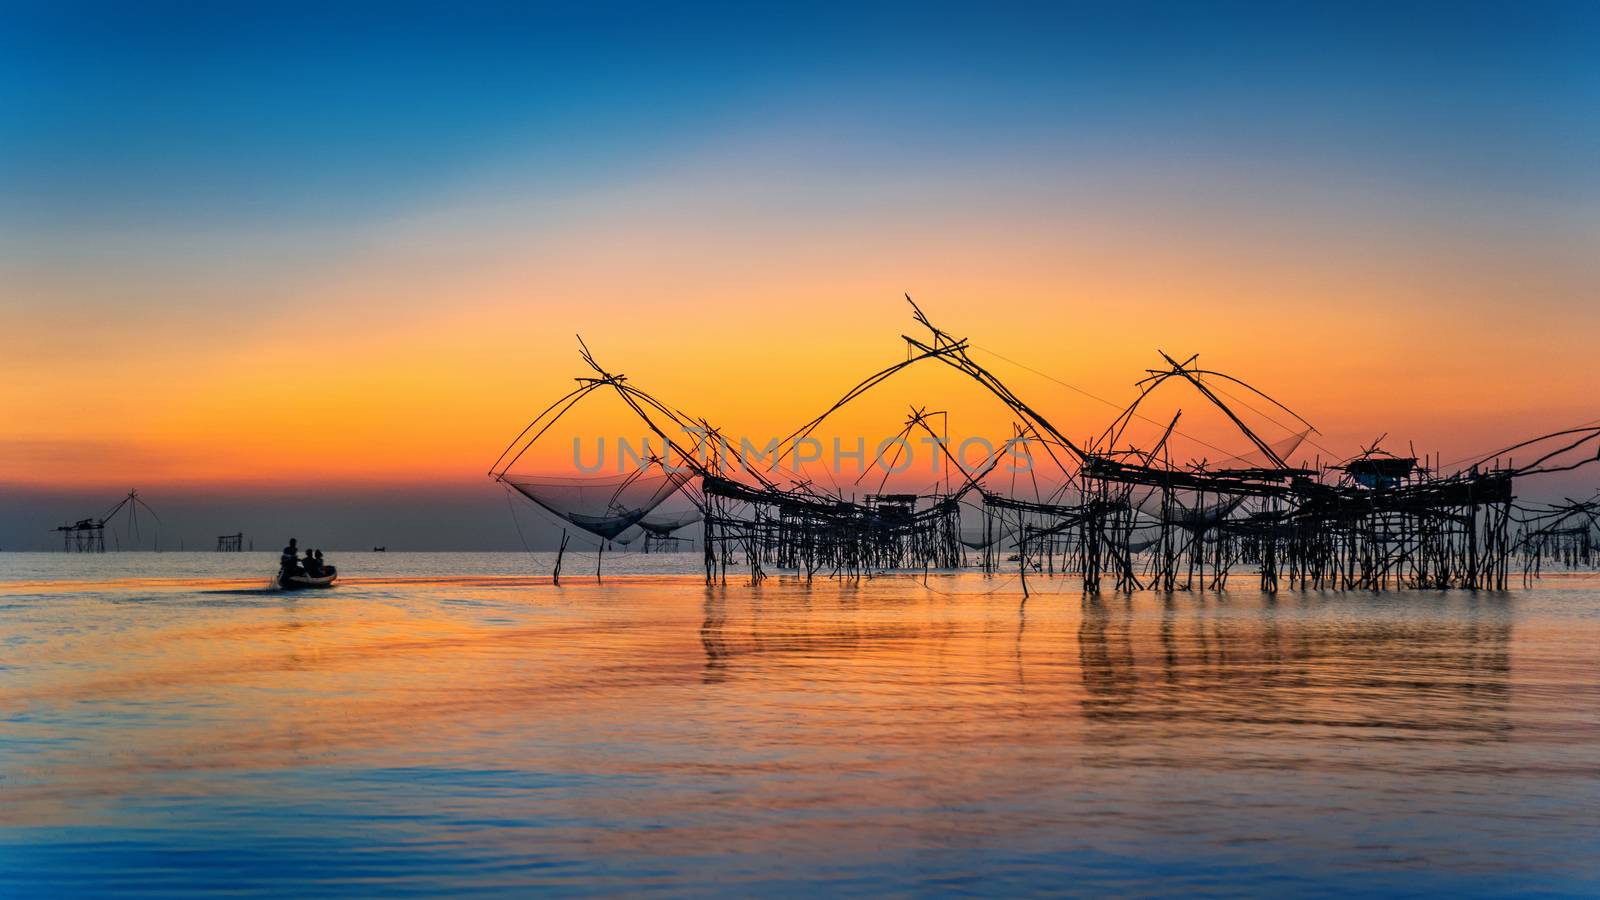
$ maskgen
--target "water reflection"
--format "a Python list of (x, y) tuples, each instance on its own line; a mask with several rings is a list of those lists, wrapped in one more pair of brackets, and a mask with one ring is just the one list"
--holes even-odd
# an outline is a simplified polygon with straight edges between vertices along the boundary
[(700, 635), (706, 658), (703, 680), (708, 684), (722, 681), (725, 676), (726, 661), (731, 655), (722, 633), (726, 623), (726, 602), (718, 588), (711, 587), (707, 589), (703, 606), (704, 618), (700, 630)]
[(1512, 622), (1507, 604), (1490, 600), (1457, 600), (1423, 618), (1395, 617), (1392, 598), (1373, 601), (1392, 605), (1384, 619), (1349, 616), (1351, 601), (1361, 608), (1361, 598), (1328, 598), (1312, 595), (1295, 598), (1152, 598), (1160, 612), (1143, 616), (1131, 598), (1084, 600), (1077, 634), (1085, 719), (1106, 723), (1154, 720), (1224, 723), (1243, 729), (1284, 728), (1377, 728), (1367, 739), (1422, 740), (1446, 736), (1453, 741), (1504, 740), (1510, 732)]
[[(425, 893), (535, 889), (922, 892), (956, 889), (996, 892), (1210, 890), (1240, 876), (1279, 893), (1337, 884), (1348, 890), (1585, 891), (1600, 796), (1592, 749), (1599, 738), (1595, 591), (1514, 595), (1140, 595), (1086, 600), (1069, 587), (1025, 599), (998, 579), (769, 581), (758, 587), (711, 587), (691, 578), (550, 585), (461, 575), (440, 586), (384, 581), (317, 598), (229, 600), (144, 585), (12, 595), (0, 703), (0, 893), (48, 893), (120, 882), (164, 895), (186, 888), (283, 889), (297, 872), (323, 871), (328, 894), (403, 876)], [(152, 877), (150, 858), (187, 860)]]

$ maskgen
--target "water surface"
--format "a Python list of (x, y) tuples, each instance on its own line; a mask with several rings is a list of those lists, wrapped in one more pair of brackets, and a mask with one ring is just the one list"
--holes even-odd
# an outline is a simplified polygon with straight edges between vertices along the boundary
[(549, 558), (515, 554), (339, 554), (344, 583), (329, 592), (282, 594), (265, 590), (272, 554), (26, 554), (0, 553), (0, 894), (374, 893), (707, 892), (1411, 893), (1592, 895), (1600, 893), (1600, 578), (1555, 576), (1519, 592), (1142, 594), (1085, 600), (1070, 580), (1032, 580), (1026, 602), (1014, 578), (970, 575), (704, 586), (693, 555), (610, 554), (597, 584), (591, 556), (568, 556), (561, 588), (548, 583)]

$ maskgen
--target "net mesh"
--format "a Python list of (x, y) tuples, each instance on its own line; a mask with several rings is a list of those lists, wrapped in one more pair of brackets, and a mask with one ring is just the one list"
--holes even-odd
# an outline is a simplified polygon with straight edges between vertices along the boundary
[[(1291, 457), (1308, 438), (1310, 433), (1308, 429), (1274, 442), (1268, 442), (1268, 445), (1279, 458), (1292, 463)], [(1231, 460), (1225, 461), (1224, 466), (1237, 462), (1249, 466), (1266, 468), (1274, 465), (1265, 453), (1259, 450), (1237, 456)]]
[(650, 512), (681, 489), (692, 475), (687, 471), (676, 473), (646, 469), (624, 476), (587, 478), (504, 475), (501, 480), (542, 508), (576, 527), (607, 540), (612, 540), (643, 520)]
[(1152, 491), (1135, 500), (1135, 508), (1142, 514), (1155, 522), (1187, 528), (1209, 528), (1217, 525), (1243, 503), (1244, 497), (1227, 498), (1211, 503), (1191, 506), (1174, 497), (1170, 512), (1164, 510), (1160, 493)]
[(698, 510), (692, 509), (678, 512), (652, 515), (642, 519), (638, 523), (640, 528), (656, 536), (667, 536), (679, 529), (700, 520), (702, 516)]

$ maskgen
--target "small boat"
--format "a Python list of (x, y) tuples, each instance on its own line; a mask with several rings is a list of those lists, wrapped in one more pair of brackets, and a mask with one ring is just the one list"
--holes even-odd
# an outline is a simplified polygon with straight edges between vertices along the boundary
[(337, 577), (337, 571), (332, 567), (328, 567), (326, 574), (319, 576), (311, 576), (304, 573), (286, 576), (280, 571), (277, 580), (278, 587), (282, 590), (293, 590), (315, 588), (327, 588), (332, 586)]

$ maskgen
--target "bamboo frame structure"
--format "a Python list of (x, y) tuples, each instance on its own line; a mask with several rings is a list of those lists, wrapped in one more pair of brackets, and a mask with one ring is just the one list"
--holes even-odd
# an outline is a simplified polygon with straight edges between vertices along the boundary
[[(1093, 440), (1074, 440), (971, 355), (972, 343), (939, 329), (908, 296), (921, 336), (902, 335), (908, 357), (863, 379), (777, 445), (796, 447), (835, 413), (894, 376), (924, 362), (947, 366), (978, 384), (1016, 418), (1013, 439), (1037, 448), (1062, 479), (1054, 492), (1027, 500), (992, 484), (997, 458), (970, 471), (939, 442), (947, 464), (944, 488), (927, 494), (867, 493), (860, 498), (795, 477), (780, 485), (781, 450), (765, 469), (717, 451), (726, 444), (711, 424), (661, 401), (600, 366), (580, 339), (581, 356), (595, 373), (540, 414), (498, 458), (489, 475), (519, 489), (510, 469), (575, 404), (596, 391), (611, 389), (681, 463), (675, 485), (696, 505), (705, 526), (702, 547), (707, 582), (726, 581), (731, 569), (747, 570), (753, 582), (775, 571), (854, 578), (887, 571), (928, 571), (972, 567), (996, 575), (1015, 565), (1026, 593), (1028, 574), (1078, 577), (1085, 592), (1224, 590), (1237, 570), (1253, 571), (1261, 590), (1506, 589), (1513, 560), (1520, 558), (1525, 578), (1536, 577), (1546, 561), (1585, 566), (1600, 562), (1600, 498), (1543, 508), (1516, 504), (1515, 485), (1523, 477), (1578, 468), (1596, 460), (1600, 426), (1583, 426), (1524, 441), (1449, 472), (1435, 460), (1390, 454), (1374, 444), (1354, 457), (1326, 465), (1290, 465), (1289, 457), (1317, 429), (1287, 406), (1239, 378), (1160, 352), (1164, 365), (1137, 382), (1138, 396)], [(1136, 418), (1157, 423), (1139, 411), (1146, 400), (1168, 384), (1184, 385), (1223, 416), (1254, 450), (1221, 463), (1174, 461), (1171, 445), (1182, 412), (1166, 423), (1159, 439), (1142, 448), (1127, 443), (1128, 426)], [(1288, 439), (1275, 443), (1259, 435), (1224, 397), (1259, 414), (1251, 400), (1295, 421)], [(913, 407), (900, 437), (919, 429), (935, 437), (926, 407)], [(982, 538), (962, 537), (962, 509), (981, 516)], [(1513, 464), (1514, 452), (1534, 456), (1531, 463)], [(667, 428), (697, 436), (688, 445)], [(567, 520), (589, 529), (582, 516)]]

